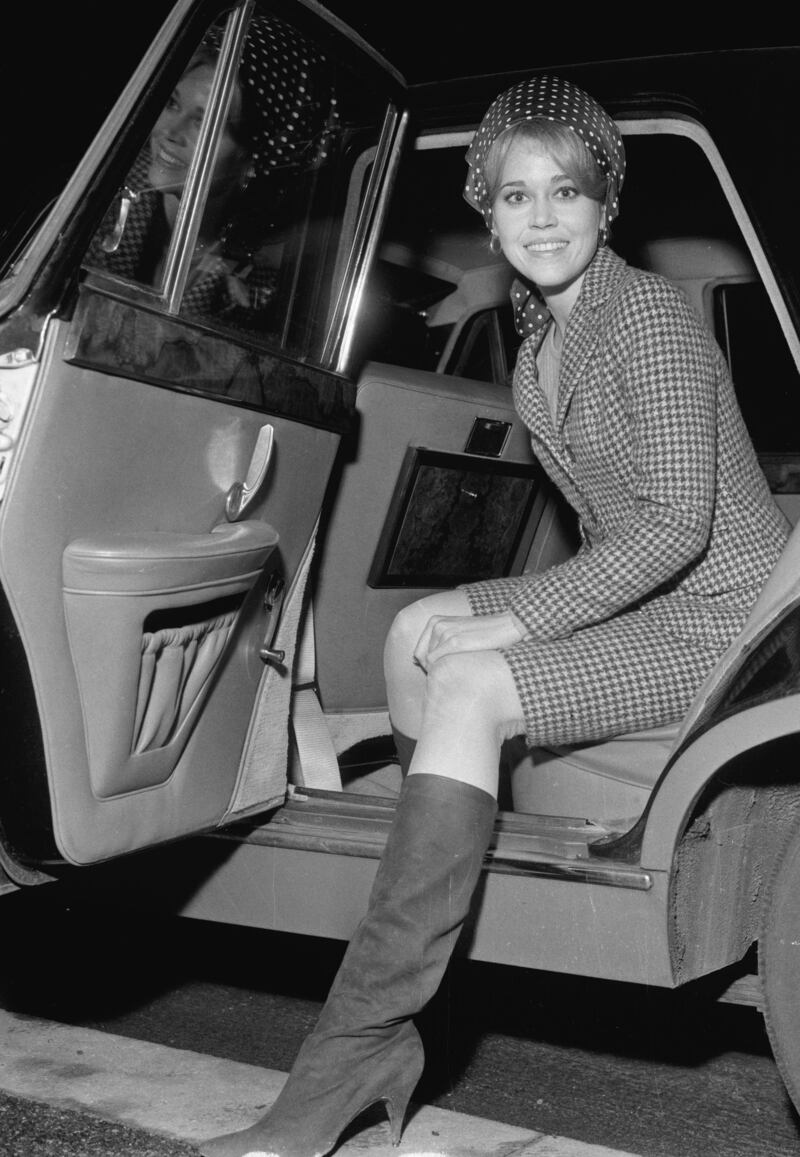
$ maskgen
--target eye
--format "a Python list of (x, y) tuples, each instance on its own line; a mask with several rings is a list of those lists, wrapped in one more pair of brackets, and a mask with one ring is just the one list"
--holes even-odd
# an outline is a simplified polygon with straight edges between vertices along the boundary
[(526, 199), (525, 195), (521, 190), (515, 189), (510, 189), (504, 194), (503, 199), (507, 204), (515, 205), (524, 203)]
[(573, 200), (581, 195), (579, 190), (575, 186), (569, 185), (562, 185), (557, 188), (554, 195), (560, 199), (569, 200)]

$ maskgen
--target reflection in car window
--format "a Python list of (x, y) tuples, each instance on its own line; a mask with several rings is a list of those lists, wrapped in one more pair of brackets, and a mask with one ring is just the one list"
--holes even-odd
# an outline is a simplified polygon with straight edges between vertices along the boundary
[[(257, 336), (299, 357), (312, 356), (320, 346), (330, 307), (330, 265), (335, 255), (342, 206), (335, 203), (346, 183), (334, 178), (343, 160), (346, 120), (374, 131), (384, 108), (361, 85), (342, 73), (303, 35), (282, 19), (257, 10), (249, 22), (228, 114), (217, 138), (197, 240), (179, 310), (182, 316)], [(84, 264), (147, 289), (161, 292), (168, 251), (187, 176), (209, 102), (225, 24), (213, 24), (184, 69), (94, 239)]]

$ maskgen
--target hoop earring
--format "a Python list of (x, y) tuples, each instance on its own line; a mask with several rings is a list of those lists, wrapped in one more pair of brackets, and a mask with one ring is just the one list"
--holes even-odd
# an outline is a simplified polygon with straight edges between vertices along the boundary
[(499, 255), (502, 251), (502, 247), (499, 238), (496, 234), (492, 233), (490, 238), (489, 247), (490, 252), (494, 255)]

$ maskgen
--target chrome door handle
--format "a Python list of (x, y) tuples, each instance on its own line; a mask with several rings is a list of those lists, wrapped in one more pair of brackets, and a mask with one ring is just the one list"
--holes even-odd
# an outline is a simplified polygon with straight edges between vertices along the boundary
[(244, 482), (234, 482), (227, 493), (225, 504), (225, 514), (228, 522), (234, 522), (242, 518), (250, 506), (258, 496), (266, 480), (272, 455), (274, 442), (274, 428), (267, 423), (260, 429)]

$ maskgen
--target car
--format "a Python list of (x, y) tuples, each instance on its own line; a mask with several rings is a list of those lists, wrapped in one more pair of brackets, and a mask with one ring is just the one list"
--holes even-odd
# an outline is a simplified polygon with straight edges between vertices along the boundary
[[(147, 894), (153, 907), (195, 918), (345, 940), (362, 914), (402, 779), (391, 738), (381, 666), (382, 643), (395, 613), (414, 599), (464, 581), (539, 570), (569, 557), (577, 545), (575, 519), (543, 476), (512, 403), (510, 381), (518, 341), (511, 321), (508, 268), (490, 252), (481, 219), (461, 200), (465, 149), (486, 106), (519, 72), (406, 83), (394, 67), (315, 0), (177, 0), (71, 173), (30, 174), (0, 233), (0, 567), (3, 652), (0, 709), (7, 755), (0, 785), (0, 882), (4, 894), (67, 880)], [(578, 748), (531, 751), (510, 742), (503, 751), (501, 810), (463, 950), (475, 959), (671, 989), (708, 977), (717, 996), (761, 1007), (786, 1088), (800, 1110), (800, 648), (800, 531), (795, 531), (744, 627), (677, 724)], [(791, 117), (800, 92), (800, 49), (787, 47), (558, 64), (558, 72), (593, 93), (618, 120), (630, 162), (613, 248), (676, 284), (722, 346), (763, 469), (788, 520), (800, 522), (800, 229), (789, 191), (796, 186)], [(197, 103), (184, 78), (204, 76), (208, 106), (193, 114), (194, 152), (164, 135), (165, 118)], [(260, 101), (259, 148), (222, 178), (219, 159), (242, 156), (247, 84)], [(260, 42), (262, 54), (240, 86), (238, 69)]]

